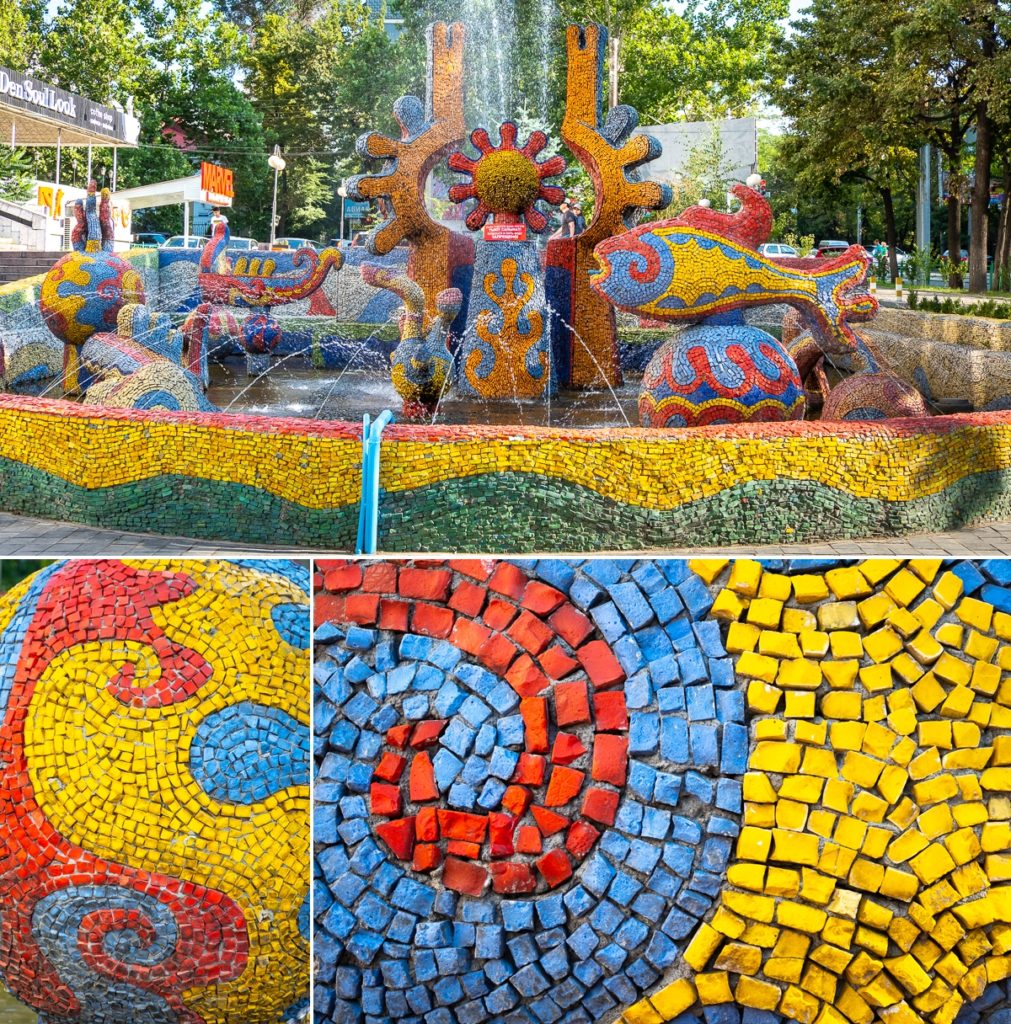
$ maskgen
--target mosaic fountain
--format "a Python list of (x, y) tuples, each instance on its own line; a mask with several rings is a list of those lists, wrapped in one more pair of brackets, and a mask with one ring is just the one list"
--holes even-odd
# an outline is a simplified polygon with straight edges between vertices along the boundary
[[(316, 548), (354, 549), (359, 516), (376, 509), (379, 547), (400, 550), (510, 548), (611, 549), (906, 533), (1008, 515), (1009, 423), (999, 411), (934, 417), (921, 369), (896, 374), (872, 334), (877, 304), (866, 288), (867, 256), (856, 246), (832, 261), (765, 259), (757, 251), (773, 225), (770, 204), (749, 185), (734, 185), (736, 209), (725, 214), (700, 206), (660, 219), (671, 190), (647, 175), (659, 148), (628, 105), (602, 110), (606, 32), (594, 24), (568, 26), (566, 104), (559, 139), (593, 184), (590, 221), (575, 237), (542, 239), (567, 161), (540, 129), (523, 138), (514, 120), (468, 130), (464, 116), (465, 28), (437, 23), (430, 28), (426, 95), (396, 100), (397, 139), (368, 132), (358, 150), (374, 166), (347, 183), (353, 198), (381, 201), (384, 218), (361, 247), (263, 255), (230, 251), (226, 225), (197, 253), (116, 256), (102, 227), (106, 198), (93, 191), (79, 211), (75, 247), (36, 288), (30, 281), (4, 297), (0, 377), (10, 394), (1, 397), (0, 491), (6, 509), (105, 525), (251, 542), (284, 539)], [(460, 217), (437, 221), (426, 204), (426, 185), (437, 168), (458, 175), (448, 194)], [(395, 409), (394, 423), (367, 444), (361, 414), (376, 415)]]

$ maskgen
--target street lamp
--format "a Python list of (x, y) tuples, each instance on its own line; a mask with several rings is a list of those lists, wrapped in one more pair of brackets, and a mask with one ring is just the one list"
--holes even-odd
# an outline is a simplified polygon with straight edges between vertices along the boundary
[(343, 182), (337, 190), (337, 194), (341, 197), (340, 228), (340, 239), (342, 243), (344, 239), (345, 202), (347, 195), (347, 190)]
[(268, 159), (268, 164), (274, 171), (272, 214), (270, 236), (270, 244), (272, 249), (275, 241), (277, 217), (276, 211), (277, 197), (277, 189), (278, 173), (286, 168), (286, 162), (281, 155), (279, 146), (275, 145), (272, 153)]

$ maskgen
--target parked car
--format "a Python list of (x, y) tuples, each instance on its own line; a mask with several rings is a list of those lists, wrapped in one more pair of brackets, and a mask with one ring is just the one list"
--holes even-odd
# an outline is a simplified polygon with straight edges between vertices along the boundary
[(197, 236), (176, 235), (170, 237), (159, 246), (159, 248), (180, 248), (191, 249), (202, 248), (206, 243), (207, 239)]
[(758, 252), (764, 256), (775, 257), (799, 257), (799, 251), (792, 246), (784, 243), (763, 243), (758, 248)]
[[(960, 261), (964, 262), (968, 260), (969, 256), (968, 250), (964, 249), (960, 249)], [(942, 258), (948, 259), (950, 250), (946, 249), (942, 254)]]
[(137, 247), (157, 247), (162, 245), (167, 241), (169, 236), (162, 233), (147, 232), (149, 233), (140, 233), (133, 235), (133, 245)]
[(819, 242), (816, 254), (816, 258), (831, 258), (840, 255), (850, 247), (850, 243), (842, 240), (823, 240)]
[(249, 250), (253, 250), (261, 248), (261, 243), (250, 238), (231, 236), (228, 247), (230, 249)]
[(304, 238), (290, 237), (276, 239), (270, 247), (275, 250), (296, 250), (302, 248), (311, 248), (318, 251), (323, 247), (318, 242)]

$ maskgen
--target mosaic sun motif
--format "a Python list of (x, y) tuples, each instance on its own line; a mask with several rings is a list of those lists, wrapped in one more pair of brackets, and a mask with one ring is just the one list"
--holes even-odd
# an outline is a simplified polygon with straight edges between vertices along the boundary
[(544, 231), (548, 218), (534, 205), (539, 201), (556, 205), (563, 200), (565, 193), (560, 186), (543, 184), (543, 180), (563, 173), (566, 165), (563, 157), (557, 154), (539, 162), (536, 157), (547, 147), (547, 137), (543, 131), (535, 130), (521, 148), (516, 145), (518, 129), (514, 122), (504, 121), (499, 128), (500, 142), (495, 146), (485, 128), (474, 129), (470, 138), (480, 155), (474, 160), (462, 152), (455, 152), (448, 159), (449, 168), (471, 177), (470, 183), (453, 185), (448, 194), (454, 203), (476, 198), (476, 204), (466, 217), (466, 225), (472, 230), (478, 230), (489, 217), (498, 222), (520, 222), (521, 218), (534, 232)]
[(286, 562), (107, 561), (57, 563), (25, 581), (0, 601), (0, 907), (0, 976), (12, 993), (48, 1020), (62, 1024), (270, 1024), (297, 1019), (308, 1007), (308, 662), (308, 606), (306, 572)]
[(321, 1022), (368, 1019), (443, 1024), (655, 1024), (671, 1020), (717, 1024), (921, 1024), (1005, 1020), (1011, 962), (1011, 665), (1011, 568), (1005, 562), (872, 562), (638, 561), (564, 561), (322, 564), (317, 589), (316, 1019)]

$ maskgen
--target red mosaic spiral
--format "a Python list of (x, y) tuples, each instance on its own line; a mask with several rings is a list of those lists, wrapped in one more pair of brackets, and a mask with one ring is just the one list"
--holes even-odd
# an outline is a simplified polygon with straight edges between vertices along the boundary
[(495, 809), (449, 809), (436, 781), (433, 753), (443, 740), (450, 718), (432, 718), (398, 723), (387, 731), (369, 789), (369, 811), (381, 820), (374, 831), (399, 860), (420, 873), (440, 872), (443, 886), (476, 896), (488, 882), (497, 894), (544, 892), (564, 883), (595, 844), (603, 829), (613, 824), (627, 775), (628, 721), (621, 665), (589, 619), (560, 591), (507, 563), (456, 560), (399, 567), (390, 563), (324, 563), (323, 587), (332, 592), (316, 595), (317, 621), (354, 623), (448, 640), (473, 663), (486, 669), (513, 689), (523, 724), (523, 743), (513, 770), (502, 781), (506, 787)]

